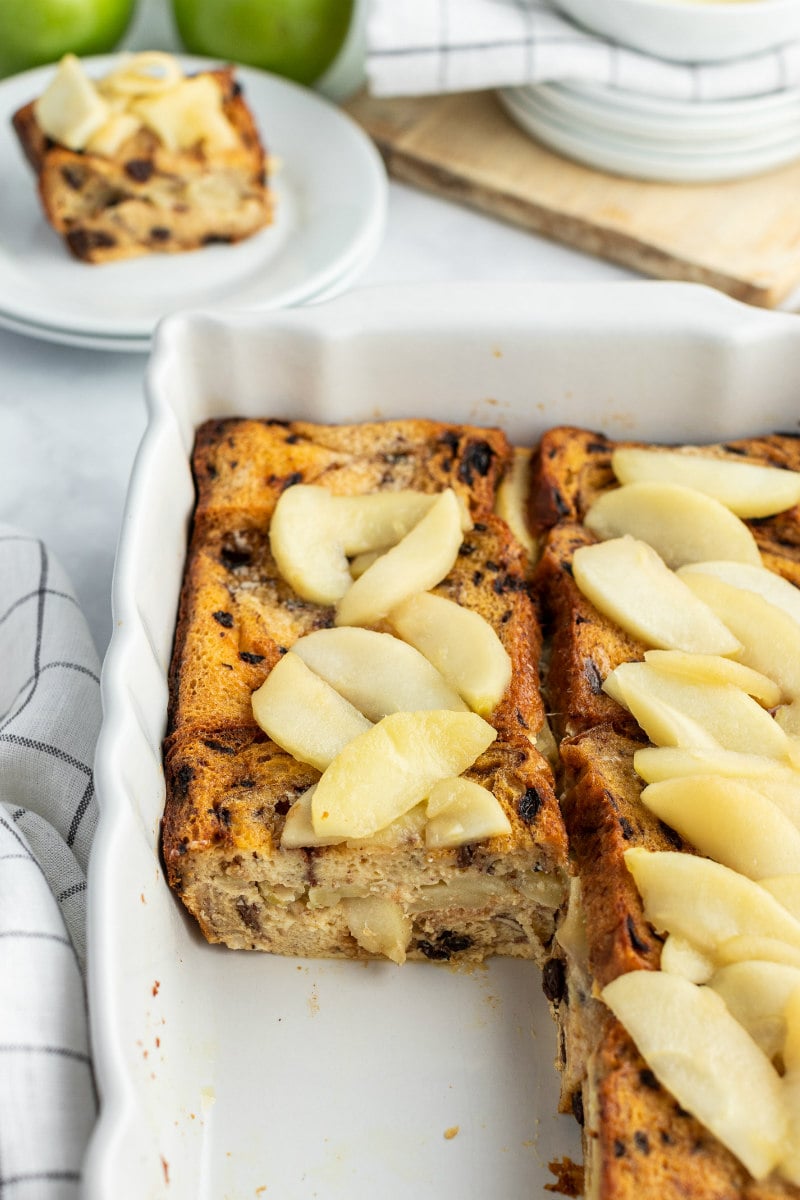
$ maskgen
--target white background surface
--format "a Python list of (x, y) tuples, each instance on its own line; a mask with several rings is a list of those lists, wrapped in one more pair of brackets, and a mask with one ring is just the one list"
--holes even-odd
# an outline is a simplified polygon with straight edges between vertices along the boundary
[[(0, 330), (0, 519), (20, 525), (46, 540), (70, 574), (102, 657), (111, 634), (110, 585), (114, 555), (130, 467), (146, 421), (142, 386), (147, 357), (64, 348)], [(356, 286), (394, 282), (450, 280), (604, 280), (634, 278), (633, 273), (397, 184), (391, 184), (386, 240)], [(166, 0), (140, 0), (140, 12), (127, 42), (134, 48), (176, 47), (165, 12)], [(32, 180), (31, 203), (36, 202)]]

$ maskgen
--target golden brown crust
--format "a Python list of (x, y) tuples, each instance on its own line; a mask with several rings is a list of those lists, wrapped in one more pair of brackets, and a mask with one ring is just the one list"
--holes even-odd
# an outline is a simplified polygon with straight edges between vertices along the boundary
[(644, 917), (642, 901), (624, 861), (624, 851), (634, 847), (656, 850), (692, 850), (683, 839), (646, 809), (639, 800), (643, 785), (633, 768), (633, 754), (643, 743), (621, 736), (609, 726), (599, 726), (561, 744), (560, 751), (566, 774), (563, 808), (572, 857), (581, 882), (591, 973), (601, 988), (626, 971), (659, 967), (661, 943)]
[(791, 1196), (797, 1191), (779, 1184), (757, 1185), (732, 1155), (689, 1114), (658, 1083), (621, 1025), (612, 1018), (607, 1024), (589, 1067), (590, 1083), (594, 1093), (591, 1104), (585, 1104), (586, 1121), (584, 1136), (587, 1158), (591, 1159), (597, 1194), (605, 1200), (641, 1200), (644, 1196), (667, 1200), (731, 1200), (735, 1197), (751, 1200)]
[(581, 525), (564, 522), (549, 531), (534, 577), (534, 587), (540, 599), (549, 641), (546, 693), (553, 728), (559, 738), (572, 736), (601, 723), (608, 723), (624, 733), (636, 736), (640, 729), (630, 714), (602, 690), (602, 684), (612, 670), (622, 662), (642, 660), (645, 648), (597, 610), (581, 593), (572, 576), (572, 561), (576, 550), (595, 541), (594, 536)]
[(497, 484), (510, 459), (511, 447), (500, 430), (415, 419), (332, 426), (301, 421), (227, 419), (208, 422), (198, 429), (193, 460), (198, 493), (195, 523), (201, 524), (231, 508), (246, 512), (253, 523), (266, 527), (282, 490), (294, 483), (316, 483), (337, 495), (357, 495), (374, 491), (409, 489), (432, 493), (452, 487), (469, 506), (473, 519), (479, 521), (492, 512)]
[(230, 67), (208, 72), (218, 81), (223, 97), (223, 110), (238, 136), (238, 145), (232, 150), (205, 152), (201, 145), (182, 153), (168, 151), (153, 134), (144, 128), (125, 141), (114, 158), (70, 150), (49, 140), (37, 124), (33, 101), (16, 112), (11, 120), (24, 152), (37, 175), (41, 204), (52, 227), (63, 236), (74, 257), (97, 264), (146, 254), (182, 252), (214, 242), (235, 242), (250, 236), (271, 221), (272, 203), (266, 180), (264, 151), (252, 116)]

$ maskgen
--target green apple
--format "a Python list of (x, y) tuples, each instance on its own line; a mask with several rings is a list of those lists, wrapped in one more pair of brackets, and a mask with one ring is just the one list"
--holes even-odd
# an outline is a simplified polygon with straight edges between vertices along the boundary
[(117, 46), (127, 29), (135, 6), (135, 0), (1, 0), (0, 5), (0, 77), (58, 59), (69, 51), (81, 56), (110, 52)]
[(343, 44), (351, 18), (354, 0), (173, 0), (173, 10), (179, 34), (185, 48), (191, 52), (259, 67), (307, 84), (316, 81), (336, 57)]

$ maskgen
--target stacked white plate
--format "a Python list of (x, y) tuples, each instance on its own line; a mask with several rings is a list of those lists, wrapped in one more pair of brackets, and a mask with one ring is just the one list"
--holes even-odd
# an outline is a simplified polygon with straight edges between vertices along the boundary
[[(269, 152), (279, 160), (272, 186), (277, 198), (275, 224), (239, 245), (216, 245), (183, 255), (154, 255), (107, 265), (90, 265), (73, 259), (45, 219), (37, 202), (35, 177), (24, 160), (9, 121), (14, 111), (41, 93), (53, 72), (48, 66), (0, 82), (0, 159), (5, 167), (0, 182), (0, 326), (45, 340), (106, 350), (137, 352), (149, 350), (153, 330), (162, 316), (179, 309), (213, 304), (263, 310), (322, 300), (346, 288), (366, 266), (378, 248), (385, 224), (387, 185), (383, 165), (371, 142), (347, 116), (308, 90), (265, 73), (241, 67), (236, 71)], [(110, 70), (115, 60), (111, 57), (86, 60), (89, 74), (101, 76)], [(216, 65), (201, 59), (183, 58), (186, 71)]]
[(561, 82), (502, 90), (499, 97), (514, 120), (533, 137), (566, 156), (602, 170), (641, 179), (680, 183), (699, 183), (735, 179), (775, 169), (800, 158), (800, 89), (729, 101), (691, 102), (651, 97), (605, 85)]

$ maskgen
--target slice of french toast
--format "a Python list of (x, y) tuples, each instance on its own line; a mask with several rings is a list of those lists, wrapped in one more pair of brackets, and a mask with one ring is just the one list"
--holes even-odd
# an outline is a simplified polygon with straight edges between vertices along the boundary
[[(538, 677), (541, 634), (526, 580), (528, 559), (505, 522), (492, 513), (497, 486), (512, 452), (500, 431), (416, 420), (333, 427), (304, 422), (229, 420), (209, 422), (198, 431), (193, 463), (198, 495), (171, 670), (169, 730), (165, 746), (167, 790), (162, 849), (170, 882), (210, 939), (235, 947), (312, 956), (479, 960), (491, 953), (545, 959), (566, 890), (566, 838), (550, 765), (536, 746), (547, 730)], [(454, 564), (431, 593), (481, 617), (508, 655), (511, 681), (485, 718), (497, 737), (462, 776), (493, 794), (508, 822), (505, 833), (454, 846), (428, 845), (419, 808), (375, 837), (346, 839), (336, 845), (284, 845), (287, 812), (320, 779), (320, 770), (298, 761), (262, 732), (253, 714), (252, 696), (299, 640), (316, 631), (334, 629), (336, 607), (300, 597), (281, 574), (270, 541), (270, 526), (279, 498), (300, 484), (324, 488), (330, 495), (353, 497), (408, 490), (433, 495), (452, 489), (469, 515)], [(399, 949), (388, 934), (379, 948), (357, 926), (365, 905), (380, 903), (403, 943)]]
[[(535, 575), (548, 649), (544, 692), (559, 746), (562, 805), (575, 873), (569, 906), (554, 943), (554, 953), (544, 972), (545, 992), (554, 1008), (560, 1031), (558, 1064), (562, 1072), (562, 1110), (573, 1112), (583, 1126), (586, 1196), (603, 1200), (673, 1198), (798, 1197), (800, 1189), (774, 1175), (758, 1183), (708, 1129), (684, 1110), (658, 1081), (629, 1036), (599, 997), (600, 989), (626, 972), (659, 970), (663, 937), (647, 921), (642, 900), (623, 856), (631, 847), (696, 854), (695, 848), (639, 801), (644, 782), (634, 770), (634, 755), (648, 740), (629, 712), (603, 691), (604, 680), (620, 663), (641, 661), (647, 647), (594, 607), (577, 586), (573, 572), (574, 554), (598, 539), (581, 523), (594, 501), (618, 485), (610, 463), (615, 446), (644, 444), (613, 442), (596, 432), (568, 427), (547, 431), (533, 457), (529, 510), (532, 527), (544, 544)], [(800, 582), (800, 525), (796, 508), (772, 517), (748, 521), (766, 566), (794, 583)], [(684, 451), (798, 470), (800, 466), (800, 439), (777, 434)]]
[(219, 93), (221, 111), (231, 131), (230, 145), (214, 147), (200, 137), (191, 147), (167, 146), (151, 128), (134, 124), (128, 136), (103, 154), (90, 146), (76, 150), (49, 137), (38, 120), (35, 99), (14, 113), (13, 125), (23, 151), (37, 176), (41, 205), (51, 226), (61, 235), (73, 256), (88, 263), (106, 263), (153, 253), (177, 253), (216, 243), (233, 243), (249, 237), (272, 221), (273, 198), (268, 186), (265, 154), (254, 119), (231, 67), (203, 73)]

